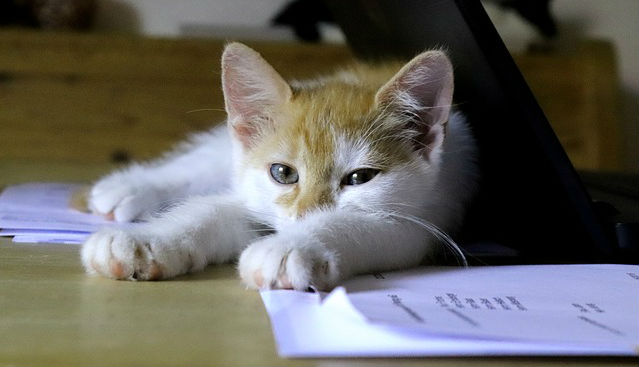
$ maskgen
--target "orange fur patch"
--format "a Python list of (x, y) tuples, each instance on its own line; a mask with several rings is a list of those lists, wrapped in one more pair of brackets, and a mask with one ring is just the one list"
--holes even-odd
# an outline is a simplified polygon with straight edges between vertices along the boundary
[(342, 176), (349, 172), (335, 172), (337, 142), (340, 138), (365, 144), (370, 156), (366, 158), (369, 165), (383, 171), (395, 165), (408, 160), (413, 150), (401, 134), (404, 130), (400, 117), (378, 108), (375, 101), (375, 96), (380, 87), (392, 77), (400, 65), (393, 64), (379, 67), (359, 65), (338, 73), (331, 77), (293, 86), (293, 97), (269, 118), (275, 123), (260, 132), (259, 142), (247, 153), (249, 164), (255, 167), (268, 167), (273, 163), (281, 163), (296, 168), (300, 180), (275, 200), (293, 217), (299, 217), (316, 208), (332, 205)]

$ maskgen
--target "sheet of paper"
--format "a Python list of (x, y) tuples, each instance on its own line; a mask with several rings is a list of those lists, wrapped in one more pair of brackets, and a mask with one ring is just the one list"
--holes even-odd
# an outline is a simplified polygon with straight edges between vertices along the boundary
[(0, 236), (13, 236), (13, 242), (20, 243), (54, 243), (77, 244), (81, 244), (87, 239), (90, 234), (89, 232), (75, 231), (51, 230), (18, 229), (0, 229)]
[(6, 210), (10, 208), (23, 210), (46, 211), (61, 211), (68, 212), (71, 207), (71, 202), (75, 193), (82, 189), (84, 185), (68, 183), (26, 183), (7, 187), (0, 194), (0, 207)]
[(27, 229), (50, 230), (62, 230), (75, 231), (94, 232), (101, 226), (113, 224), (114, 223), (105, 220), (98, 216), (77, 212), (49, 212), (45, 211), (39, 212), (32, 210), (4, 209), (0, 209), (0, 228), (11, 229)]
[[(439, 295), (441, 289), (459, 294), (472, 286), (468, 284), (446, 283), (437, 274), (451, 276), (462, 269), (442, 269), (422, 268), (411, 271), (359, 277), (345, 283), (345, 288), (338, 288), (321, 300), (321, 295), (291, 291), (263, 291), (261, 295), (270, 319), (280, 355), (284, 357), (383, 357), (403, 356), (538, 355), (637, 355), (637, 340), (631, 337), (624, 339), (611, 338), (600, 342), (565, 340), (551, 340), (486, 336), (472, 333), (430, 331), (420, 327), (414, 328), (404, 318), (394, 315), (408, 312), (386, 294), (375, 294), (371, 302), (381, 308), (364, 305), (365, 293), (403, 289), (410, 289), (427, 299), (430, 290), (419, 287), (436, 285), (434, 294)], [(515, 283), (515, 279), (499, 276), (502, 268), (484, 268), (498, 279), (490, 284), (491, 290), (499, 289), (503, 284)], [(585, 265), (582, 269), (567, 268), (554, 274), (547, 274), (545, 278), (584, 272), (590, 267), (596, 272), (602, 269), (598, 266)], [(636, 282), (637, 267), (604, 266), (614, 269), (616, 274), (624, 274)], [(589, 277), (581, 278), (575, 275), (571, 288), (588, 288)], [(533, 267), (519, 267), (519, 276), (527, 276), (530, 269), (533, 278), (539, 279), (539, 272)], [(623, 317), (628, 324), (638, 325), (639, 313), (625, 313)], [(549, 297), (564, 291), (546, 282)], [(622, 301), (637, 297), (636, 285), (634, 291), (625, 295)], [(544, 314), (538, 322), (546, 323), (548, 318)], [(434, 277), (432, 284), (423, 280), (427, 277)], [(508, 317), (503, 317), (498, 323), (508, 323)], [(382, 308), (392, 316), (383, 316)], [(376, 296), (381, 296), (384, 301), (380, 303)], [(518, 290), (525, 293), (524, 285)], [(423, 319), (432, 319), (426, 316), (419, 316)], [(545, 301), (551, 303), (554, 299), (550, 298)]]
[(639, 265), (541, 265), (537, 266), (518, 266), (459, 268), (424, 268), (412, 271), (380, 274), (356, 279), (345, 284), (350, 302), (370, 321), (412, 330), (440, 334), (514, 340), (533, 340), (553, 342), (569, 341), (576, 343), (615, 343), (639, 346)]
[(100, 227), (115, 224), (98, 216), (88, 214), (72, 208), (73, 201), (77, 201), (77, 193), (85, 187), (83, 185), (66, 183), (28, 183), (8, 187), (0, 193), (0, 236), (14, 236), (14, 242), (82, 243), (89, 233), (96, 231)]
[(26, 229), (0, 229), (0, 236), (33, 236), (56, 235), (68, 234), (71, 235), (85, 235), (89, 232), (79, 231), (50, 230)]
[(44, 236), (17, 235), (15, 235), (12, 241), (16, 243), (40, 243), (63, 244), (70, 244), (77, 245), (81, 244), (88, 238), (89, 234), (79, 235), (57, 235), (51, 234)]

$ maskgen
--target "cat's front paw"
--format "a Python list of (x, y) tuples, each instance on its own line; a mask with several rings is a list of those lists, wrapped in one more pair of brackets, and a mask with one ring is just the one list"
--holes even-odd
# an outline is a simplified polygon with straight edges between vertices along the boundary
[(145, 184), (145, 178), (140, 170), (130, 170), (128, 171), (114, 173), (98, 181), (92, 188), (89, 194), (88, 201), (89, 207), (94, 213), (102, 215), (120, 222), (127, 222), (138, 218), (145, 213), (155, 210), (159, 205), (162, 199), (160, 193), (153, 185)]
[(155, 260), (150, 244), (139, 240), (125, 230), (109, 228), (104, 228), (90, 236), (84, 244), (81, 251), (82, 262), (87, 272), (92, 273), (115, 279), (138, 280), (157, 280), (163, 278), (164, 272), (163, 266)]
[(251, 288), (258, 289), (284, 289), (307, 290), (310, 286), (320, 290), (329, 290), (335, 286), (340, 278), (337, 262), (337, 257), (335, 253), (329, 250), (319, 241), (306, 238), (290, 238), (280, 235), (273, 235), (258, 241), (249, 246), (241, 255), (238, 266), (240, 275), (244, 283)]
[(87, 272), (93, 274), (99, 274), (108, 278), (124, 280), (157, 280), (169, 278), (189, 272), (201, 270), (207, 265), (206, 258), (192, 249), (176, 243), (162, 242), (159, 236), (146, 235), (147, 231), (139, 232), (113, 228), (103, 228), (89, 237), (82, 247), (81, 254), (82, 262)]

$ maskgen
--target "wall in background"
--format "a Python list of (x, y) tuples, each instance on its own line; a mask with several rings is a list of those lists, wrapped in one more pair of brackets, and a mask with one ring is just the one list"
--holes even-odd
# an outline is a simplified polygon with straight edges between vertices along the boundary
[[(635, 172), (639, 171), (639, 0), (553, 0), (553, 13), (558, 21), (560, 36), (557, 42), (559, 48), (571, 47), (577, 40), (585, 38), (598, 38), (612, 41), (616, 47), (620, 92), (619, 121), (624, 146), (625, 168)], [(532, 27), (522, 21), (512, 13), (500, 11), (497, 6), (487, 3), (486, 8), (500, 34), (511, 51), (523, 51), (529, 42), (537, 38)]]
[(554, 9), (557, 16), (561, 20), (560, 31), (565, 32), (567, 37), (582, 37), (586, 36), (603, 38), (612, 40), (616, 46), (620, 80), (620, 94), (621, 102), (619, 118), (624, 140), (624, 147), (627, 169), (639, 172), (639, 0), (557, 0)]
[[(269, 23), (274, 14), (286, 4), (289, 0), (191, 0), (185, 1), (163, 0), (98, 0), (99, 6), (97, 25), (99, 30), (138, 33), (151, 36), (172, 37), (207, 34), (221, 38), (244, 38), (292, 40), (292, 34), (287, 31), (269, 29)], [(558, 20), (561, 37), (558, 42), (567, 45), (579, 38), (603, 38), (613, 41), (617, 49), (621, 104), (619, 112), (620, 126), (623, 132), (626, 162), (625, 166), (628, 170), (639, 171), (639, 36), (639, 0), (554, 0), (553, 11)], [(532, 28), (510, 13), (500, 11), (493, 5), (487, 4), (489, 14), (510, 50), (521, 50), (528, 41), (536, 37)], [(339, 41), (340, 37), (333, 34), (331, 39)]]

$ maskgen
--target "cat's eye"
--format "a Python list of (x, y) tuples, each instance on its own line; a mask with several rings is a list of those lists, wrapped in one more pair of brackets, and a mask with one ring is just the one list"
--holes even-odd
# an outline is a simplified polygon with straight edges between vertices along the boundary
[(380, 171), (376, 169), (370, 168), (365, 168), (363, 169), (359, 169), (350, 173), (346, 175), (342, 181), (342, 185), (357, 185), (365, 183), (369, 181), (377, 175)]
[(297, 171), (293, 168), (283, 164), (275, 163), (270, 166), (270, 173), (273, 179), (277, 182), (281, 184), (292, 184), (297, 183), (299, 179)]

